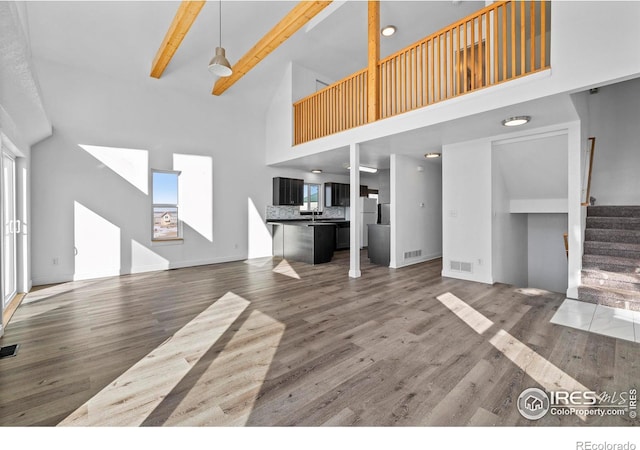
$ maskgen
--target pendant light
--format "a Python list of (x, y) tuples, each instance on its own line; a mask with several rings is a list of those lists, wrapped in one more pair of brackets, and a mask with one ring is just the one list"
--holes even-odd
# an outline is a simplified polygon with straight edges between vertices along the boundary
[(221, 28), (221, 4), (222, 0), (219, 0), (219, 46), (215, 50), (215, 56), (211, 60), (208, 67), (210, 72), (220, 77), (229, 77), (232, 73), (231, 65), (225, 56), (225, 50), (221, 44), (221, 37), (222, 33)]

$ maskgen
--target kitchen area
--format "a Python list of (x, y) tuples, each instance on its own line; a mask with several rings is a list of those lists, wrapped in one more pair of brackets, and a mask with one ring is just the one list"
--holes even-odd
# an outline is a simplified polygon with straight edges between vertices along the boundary
[[(303, 179), (280, 177), (273, 177), (273, 204), (266, 207), (266, 222), (272, 226), (273, 256), (311, 264), (329, 263), (337, 252), (348, 250), (350, 246), (351, 223), (349, 219), (351, 204), (349, 184), (330, 181), (319, 183), (306, 183)], [(360, 248), (369, 248), (369, 256), (371, 263), (388, 266), (390, 246), (389, 235), (390, 226), (389, 205), (379, 203), (379, 189), (371, 189), (366, 185), (361, 185), (358, 199), (361, 218)]]

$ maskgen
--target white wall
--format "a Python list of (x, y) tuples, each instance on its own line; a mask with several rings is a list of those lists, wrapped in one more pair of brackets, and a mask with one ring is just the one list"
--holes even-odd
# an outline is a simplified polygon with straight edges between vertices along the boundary
[(319, 91), (317, 81), (319, 81), (328, 85), (333, 83), (335, 80), (323, 74), (321, 74), (298, 64), (293, 63), (292, 75), (292, 95), (293, 103), (312, 94)]
[[(272, 176), (293, 176), (311, 181), (321, 181), (317, 176), (290, 169), (269, 168), (264, 165), (265, 118), (253, 113), (250, 106), (236, 103), (232, 97), (193, 97), (166, 88), (151, 78), (137, 83), (125, 82), (46, 61), (37, 60), (36, 65), (40, 75), (44, 99), (55, 127), (55, 135), (32, 148), (32, 200), (33, 272), (34, 284), (39, 284), (110, 275), (243, 259), (249, 255), (260, 256), (248, 246), (256, 236), (265, 236), (266, 225), (262, 222), (267, 204), (272, 204)], [(191, 189), (189, 218), (185, 217), (184, 243), (180, 245), (156, 244), (151, 243), (151, 199), (144, 189), (149, 169), (172, 169), (180, 165)], [(79, 145), (112, 147), (111, 159), (119, 160), (117, 168), (106, 156), (102, 161)], [(100, 246), (110, 239), (120, 245)], [(264, 253), (271, 246), (263, 245), (258, 253)], [(76, 257), (73, 247), (82, 244)], [(91, 235), (93, 228), (103, 232)], [(92, 265), (86, 264), (88, 252)]]
[(282, 149), (290, 148), (292, 144), (293, 109), (292, 106), (293, 101), (292, 94), (293, 64), (289, 63), (286, 68), (279, 84), (276, 88), (270, 102), (267, 110), (266, 123), (265, 148)]
[(557, 92), (579, 90), (589, 86), (598, 85), (615, 80), (634, 77), (640, 75), (640, 58), (631, 56), (637, 54), (637, 42), (640, 42), (640, 28), (636, 25), (640, 14), (640, 2), (632, 1), (606, 1), (561, 1), (551, 2), (552, 13), (551, 18), (551, 54), (552, 80)]
[(25, 151), (27, 147), (51, 134), (51, 124), (45, 112), (39, 90), (38, 79), (31, 64), (28, 36), (24, 29), (24, 5), (13, 2), (0, 2), (0, 127), (3, 131), (21, 151)]
[(492, 206), (493, 210), (492, 227), (492, 277), (494, 281), (523, 287), (527, 285), (527, 217), (523, 214), (514, 214), (510, 212), (511, 197), (506, 183), (504, 174), (499, 162), (500, 152), (494, 149), (492, 153)]
[[(492, 183), (491, 179), (492, 153), (491, 140), (485, 139), (443, 146), (442, 157), (443, 221), (443, 268), (442, 275), (457, 278), (493, 284), (492, 271)], [(473, 266), (473, 273), (455, 272), (450, 270), (450, 261), (470, 262)]]
[(543, 289), (554, 292), (563, 293), (568, 289), (568, 267), (563, 238), (563, 234), (567, 232), (568, 226), (567, 214), (528, 214), (520, 216), (527, 217), (528, 225), (528, 287)]
[(597, 200), (596, 204), (605, 205), (640, 205), (640, 134), (640, 78), (607, 86), (601, 87), (597, 93), (587, 97), (588, 107), (588, 127), (590, 136), (596, 137), (591, 194)]
[(382, 204), (391, 202), (390, 195), (390, 169), (379, 170), (378, 175), (379, 195), (378, 202)]
[[(442, 169), (439, 161), (427, 161), (396, 154), (391, 156), (391, 166), (392, 176), (395, 180), (391, 188), (391, 205), (395, 212), (395, 221), (392, 217), (391, 240), (396, 242), (390, 246), (394, 252), (391, 256), (390, 267), (400, 267), (436, 258), (442, 256)], [(403, 253), (421, 250), (421, 256), (405, 258)]]

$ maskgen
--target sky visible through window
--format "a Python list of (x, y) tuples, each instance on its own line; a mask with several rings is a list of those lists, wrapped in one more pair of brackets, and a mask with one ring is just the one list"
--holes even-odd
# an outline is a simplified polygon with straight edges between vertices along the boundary
[(178, 204), (178, 173), (173, 173), (153, 172), (153, 204)]

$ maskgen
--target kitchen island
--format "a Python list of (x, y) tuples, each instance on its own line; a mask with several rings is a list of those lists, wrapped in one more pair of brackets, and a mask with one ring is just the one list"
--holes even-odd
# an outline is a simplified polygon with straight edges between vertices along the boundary
[(336, 245), (336, 233), (338, 224), (345, 224), (345, 220), (318, 220), (314, 221), (308, 220), (291, 220), (289, 221), (269, 221), (273, 228), (273, 252), (274, 256), (310, 264), (318, 264), (330, 262), (333, 256)]

